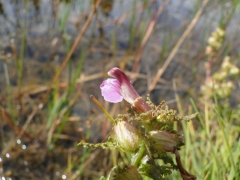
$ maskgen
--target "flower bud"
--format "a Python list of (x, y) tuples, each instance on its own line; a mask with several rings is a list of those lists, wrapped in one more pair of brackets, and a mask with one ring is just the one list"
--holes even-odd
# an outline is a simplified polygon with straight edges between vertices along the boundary
[(151, 110), (150, 106), (148, 104), (147, 105), (145, 101), (143, 101), (142, 97), (138, 97), (138, 99), (137, 97), (132, 105), (136, 111), (137, 110), (139, 112), (143, 112), (141, 113)]
[(119, 121), (115, 127), (114, 126), (114, 130), (116, 138), (116, 139), (119, 145), (122, 149), (127, 151), (132, 152), (136, 151), (139, 147), (140, 144), (142, 140), (141, 134), (140, 133), (134, 126), (127, 122), (123, 121), (120, 122)]
[(240, 70), (235, 66), (234, 66), (230, 69), (229, 74), (232, 75), (236, 75), (240, 73)]
[(112, 180), (116, 179), (121, 180), (141, 180), (142, 178), (140, 174), (138, 172), (135, 166), (123, 164), (119, 164), (119, 165), (113, 168), (112, 169), (108, 177), (108, 180)]
[(222, 81), (223, 80), (227, 78), (228, 74), (226, 71), (221, 71), (221, 72), (214, 74), (213, 78), (214, 76), (214, 79)]
[(225, 31), (221, 28), (218, 27), (216, 30), (216, 31), (220, 37), (221, 37), (225, 36)]
[(211, 45), (217, 42), (216, 38), (211, 36), (211, 37), (208, 38), (208, 42), (210, 46)]
[(166, 131), (150, 131), (148, 137), (147, 137), (150, 141), (155, 149), (159, 151), (170, 152), (174, 152), (175, 149), (179, 149), (176, 147), (180, 144), (181, 140), (180, 140), (178, 135), (170, 133)]
[(205, 52), (206, 55), (211, 55), (214, 51), (213, 47), (209, 46), (207, 46)]
[(221, 66), (222, 69), (227, 70), (231, 67), (230, 58), (231, 60), (230, 56), (226, 56), (223, 61), (222, 65)]

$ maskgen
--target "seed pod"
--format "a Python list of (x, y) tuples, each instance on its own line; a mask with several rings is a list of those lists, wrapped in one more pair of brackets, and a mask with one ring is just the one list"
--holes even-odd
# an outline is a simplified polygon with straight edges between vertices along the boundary
[(117, 124), (114, 128), (115, 136), (118, 143), (122, 149), (131, 152), (135, 152), (139, 147), (142, 140), (142, 138), (140, 132), (131, 124), (127, 122), (123, 121), (119, 122)]
[(178, 149), (177, 145), (181, 142), (178, 135), (170, 133), (166, 131), (150, 131), (147, 137), (148, 139), (156, 150), (160, 151), (169, 152), (174, 152), (175, 149)]

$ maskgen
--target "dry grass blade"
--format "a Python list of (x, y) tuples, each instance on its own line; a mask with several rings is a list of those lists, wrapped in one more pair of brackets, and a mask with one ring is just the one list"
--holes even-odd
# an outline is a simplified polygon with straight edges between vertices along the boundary
[[(66, 66), (77, 46), (81, 40), (91, 21), (91, 20), (93, 17), (95, 13), (97, 8), (99, 5), (101, 1), (102, 0), (97, 0), (97, 1), (94, 5), (91, 12), (90, 13), (85, 23), (77, 37), (69, 52), (61, 65), (61, 66), (58, 72), (55, 76), (50, 84), (50, 88), (48, 88), (48, 90), (46, 94), (47, 97), (50, 90), (51, 90), (52, 86), (58, 79), (61, 74)], [(46, 101), (47, 98), (45, 97), (44, 101)]]
[(27, 138), (31, 140), (35, 140), (37, 138), (35, 138), (29, 134), (23, 129), (20, 127), (15, 125), (15, 123), (11, 117), (8, 113), (3, 110), (5, 109), (0, 108), (0, 118), (4, 120), (5, 120), (12, 130), (18, 134)]
[[(96, 159), (101, 151), (99, 148), (98, 150), (94, 151), (88, 159), (88, 161), (87, 159), (83, 165), (82, 169), (85, 169), (92, 161)], [(76, 171), (69, 179), (69, 180), (73, 180), (77, 179), (77, 178), (81, 172), (80, 171)]]
[(156, 23), (156, 22), (158, 19), (160, 15), (161, 14), (165, 4), (167, 3), (165, 2), (164, 1), (163, 5), (162, 5), (159, 7), (157, 12), (154, 18), (151, 20), (147, 30), (143, 39), (140, 45), (137, 56), (136, 57), (132, 71), (135, 72), (136, 72), (137, 67), (143, 52), (144, 47), (150, 36)]
[(40, 110), (42, 108), (42, 104), (40, 104), (35, 108), (34, 109), (30, 115), (28, 117), (26, 122), (25, 123), (18, 136), (16, 139), (16, 140), (21, 138), (21, 137), (23, 134), (24, 131), (25, 133), (28, 126), (39, 109)]
[(197, 22), (201, 15), (203, 11), (203, 10), (207, 4), (209, 0), (204, 0), (202, 3), (201, 7), (199, 9), (189, 25), (181, 37), (178, 41), (173, 49), (165, 62), (162, 67), (158, 70), (157, 74), (148, 88), (148, 93), (154, 89), (158, 81), (158, 80), (164, 72), (172, 60), (178, 50), (182, 44), (183, 42), (189, 34)]

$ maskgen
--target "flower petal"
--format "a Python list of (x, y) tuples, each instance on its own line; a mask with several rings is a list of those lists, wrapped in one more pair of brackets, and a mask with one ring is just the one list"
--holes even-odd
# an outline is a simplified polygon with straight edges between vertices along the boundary
[(123, 97), (128, 103), (133, 104), (135, 99), (139, 97), (138, 93), (137, 92), (134, 88), (130, 81), (126, 75), (121, 69), (114, 67), (108, 73), (108, 75), (118, 80), (120, 85), (120, 92)]
[(106, 101), (114, 103), (120, 102), (124, 99), (123, 98), (119, 91), (121, 87), (120, 88), (120, 84), (118, 80), (116, 79), (112, 79), (110, 78), (102, 82), (102, 84), (100, 86), (101, 91), (102, 95)]

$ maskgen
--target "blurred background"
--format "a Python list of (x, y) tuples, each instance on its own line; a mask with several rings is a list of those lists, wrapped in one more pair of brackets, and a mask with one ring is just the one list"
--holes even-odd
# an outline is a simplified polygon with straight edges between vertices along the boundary
[[(49, 0), (9, 0), (0, 2), (0, 130), (0, 180), (45, 179), (97, 179), (101, 176), (107, 174), (117, 159), (117, 157), (125, 157), (117, 152), (98, 149), (85, 149), (76, 145), (82, 140), (93, 143), (105, 141), (111, 129), (111, 123), (90, 99), (89, 95), (94, 95), (113, 117), (125, 112), (127, 103), (109, 104), (103, 100), (99, 87), (102, 81), (108, 77), (107, 72), (113, 67), (119, 67), (124, 70), (141, 96), (145, 98), (148, 93), (152, 101), (157, 104), (164, 100), (169, 107), (179, 110), (178, 99), (181, 99), (181, 106), (187, 114), (191, 105), (190, 99), (196, 102), (203, 102), (206, 92), (201, 91), (201, 87), (207, 82), (209, 77), (220, 69), (225, 57), (230, 57), (230, 62), (240, 68), (239, 54), (240, 34), (240, 4), (238, 0), (147, 0)], [(228, 97), (229, 107), (237, 108), (240, 101), (239, 90), (239, 77), (230, 78), (233, 85)], [(224, 38), (219, 47), (213, 50), (213, 55), (206, 52), (206, 48), (209, 44), (209, 39), (217, 28), (221, 28), (224, 33)], [(203, 179), (205, 172), (201, 172), (197, 176)], [(195, 122), (196, 127), (201, 123)]]

